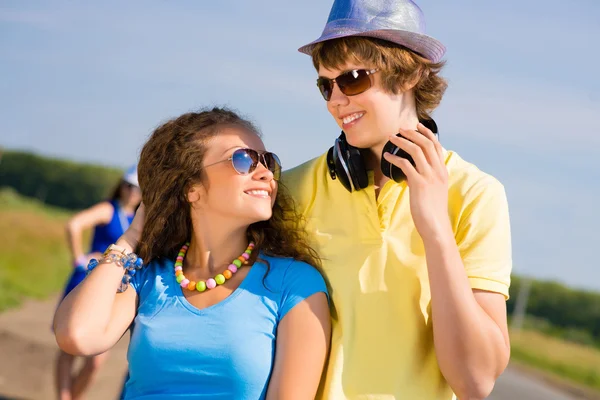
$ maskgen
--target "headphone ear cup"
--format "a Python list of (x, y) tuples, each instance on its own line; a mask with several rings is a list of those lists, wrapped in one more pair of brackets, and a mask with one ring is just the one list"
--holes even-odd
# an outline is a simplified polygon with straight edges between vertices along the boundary
[[(384, 147), (382, 152), (381, 163), (381, 169), (383, 174), (389, 178), (399, 183), (400, 182), (406, 179), (405, 173), (398, 167), (388, 162), (383, 156), (384, 153), (388, 152), (393, 155), (406, 159), (415, 167), (416, 165), (414, 159), (409, 154), (392, 143), (388, 141)], [(427, 120), (419, 120), (422, 124), (433, 132), (435, 136), (439, 139), (438, 126), (432, 118)], [(396, 136), (403, 137), (399, 132)]]
[(393, 154), (392, 151), (393, 151), (395, 146), (390, 142), (388, 141), (382, 150), (381, 165), (380, 165), (383, 175), (391, 179), (392, 174), (391, 172), (391, 168), (392, 164), (384, 158), (383, 154), (388, 153)]
[(340, 183), (350, 192), (363, 189), (368, 186), (368, 174), (359, 149), (352, 146), (346, 142), (345, 134), (342, 132), (335, 142), (333, 147), (329, 151), (327, 155), (327, 162), (330, 174), (333, 179), (339, 179)]
[(438, 128), (436, 122), (432, 119), (428, 119), (426, 120), (420, 120), (420, 121), (424, 126), (432, 131), (439, 140), (439, 133)]
[(341, 136), (336, 139), (334, 145), (329, 150), (327, 156), (327, 162), (330, 175), (333, 180), (338, 179), (343, 186), (350, 192), (353, 192), (351, 178), (349, 168), (343, 157), (344, 151), (341, 149), (345, 148), (343, 137)]
[(350, 170), (350, 174), (355, 190), (359, 190), (364, 189), (368, 186), (368, 173), (361, 154), (360, 150), (346, 143), (347, 148), (348, 160), (348, 165)]
[[(400, 168), (389, 162), (382, 155), (387, 152), (393, 155), (403, 158), (407, 159), (415, 167), (415, 163), (413, 159), (409, 154), (392, 143), (393, 142), (388, 141), (384, 147), (382, 152), (381, 165), (381, 170), (384, 175), (398, 183), (406, 179), (406, 175)], [(402, 137), (399, 133), (395, 136)]]

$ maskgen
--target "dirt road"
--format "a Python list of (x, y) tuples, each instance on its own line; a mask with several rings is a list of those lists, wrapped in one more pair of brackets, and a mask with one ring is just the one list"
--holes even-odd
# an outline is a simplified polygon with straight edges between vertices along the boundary
[[(28, 301), (21, 308), (0, 314), (0, 398), (19, 399), (51, 400), (55, 398), (53, 390), (53, 368), (57, 347), (50, 327), (56, 301)], [(498, 381), (490, 400), (511, 400), (515, 399), (526, 400), (569, 400), (580, 398), (550, 387), (540, 380), (509, 368), (505, 374)], [(111, 400), (117, 398), (126, 369), (127, 334), (111, 352), (110, 356), (88, 396), (88, 400)]]

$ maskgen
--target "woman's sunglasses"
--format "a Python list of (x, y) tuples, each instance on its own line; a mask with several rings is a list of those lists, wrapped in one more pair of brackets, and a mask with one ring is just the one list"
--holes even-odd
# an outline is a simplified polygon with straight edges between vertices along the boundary
[(317, 85), (323, 97), (326, 101), (330, 101), (334, 85), (336, 82), (340, 90), (344, 95), (349, 96), (357, 95), (364, 92), (370, 88), (372, 84), (371, 80), (369, 76), (378, 71), (378, 69), (365, 70), (365, 69), (347, 71), (334, 79), (322, 77), (317, 78)]
[(257, 167), (259, 162), (273, 173), (273, 180), (279, 180), (281, 175), (281, 162), (276, 154), (269, 152), (260, 152), (252, 149), (244, 148), (235, 150), (230, 158), (213, 163), (205, 166), (205, 168), (222, 162), (231, 161), (233, 167), (238, 174), (245, 175), (253, 172)]
[(123, 181), (122, 183), (124, 187), (128, 188), (129, 189), (140, 189), (139, 186), (133, 184), (126, 181)]

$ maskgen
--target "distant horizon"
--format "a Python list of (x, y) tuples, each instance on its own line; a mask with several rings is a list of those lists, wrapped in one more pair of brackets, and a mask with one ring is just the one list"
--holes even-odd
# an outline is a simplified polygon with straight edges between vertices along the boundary
[(72, 158), (68, 156), (54, 155), (50, 153), (46, 153), (42, 151), (35, 149), (28, 149), (25, 147), (20, 148), (18, 147), (13, 148), (3, 147), (0, 146), (0, 167), (1, 165), (1, 158), (5, 152), (21, 153), (25, 153), (38, 156), (49, 159), (61, 161), (66, 161), (75, 163), (109, 168), (120, 169), (124, 171), (128, 165), (108, 164), (104, 164), (100, 161), (96, 160), (91, 160), (79, 159), (75, 157)]
[[(48, 155), (44, 154), (41, 152), (31, 151), (19, 149), (0, 148), (2, 150), (2, 154), (5, 152), (15, 152), (35, 155), (49, 160), (64, 161), (79, 164), (97, 167), (120, 169), (124, 171), (127, 168), (114, 165), (104, 165), (95, 161), (91, 162), (83, 160), (78, 160)], [(517, 273), (513, 270), (513, 275), (521, 279), (531, 279), (538, 282), (557, 283), (562, 285), (570, 289), (574, 289), (581, 291), (600, 294), (600, 288), (592, 288), (584, 286), (570, 285), (565, 282), (558, 279), (545, 279), (533, 276), (534, 275), (525, 275)], [(27, 196), (15, 190), (19, 196), (25, 197), (29, 199), (34, 199), (41, 202), (46, 205), (51, 205), (40, 199), (33, 196)], [(0, 187), (0, 192), (6, 188), (15, 189), (9, 186)], [(1, 165), (1, 157), (0, 159), (0, 167)], [(62, 208), (66, 210), (70, 209)]]

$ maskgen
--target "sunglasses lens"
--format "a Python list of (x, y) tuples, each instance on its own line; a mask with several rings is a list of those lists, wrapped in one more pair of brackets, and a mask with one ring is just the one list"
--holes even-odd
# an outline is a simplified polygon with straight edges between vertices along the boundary
[(247, 174), (253, 171), (256, 166), (257, 162), (257, 154), (251, 150), (247, 149), (239, 149), (234, 151), (232, 155), (232, 163), (235, 170), (240, 174)]
[(344, 73), (335, 79), (340, 89), (345, 95), (349, 96), (356, 95), (362, 93), (371, 87), (371, 82), (369, 76), (365, 70), (355, 70)]
[(266, 162), (267, 163), (267, 167), (273, 174), (273, 179), (278, 180), (280, 179), (281, 173), (281, 163), (278, 157), (278, 156), (273, 153), (268, 152), (264, 154), (265, 163)]
[(319, 78), (317, 81), (317, 85), (323, 97), (326, 101), (329, 101), (331, 97), (332, 91), (332, 84), (333, 84), (331, 80), (324, 78)]
[(260, 157), (260, 161), (266, 168), (272, 172), (275, 180), (279, 180), (281, 173), (281, 163), (277, 155), (269, 152), (263, 153), (261, 157), (258, 152), (252, 149), (239, 149), (233, 152), (231, 160), (234, 168), (239, 174), (248, 174), (254, 171), (258, 164)]

